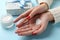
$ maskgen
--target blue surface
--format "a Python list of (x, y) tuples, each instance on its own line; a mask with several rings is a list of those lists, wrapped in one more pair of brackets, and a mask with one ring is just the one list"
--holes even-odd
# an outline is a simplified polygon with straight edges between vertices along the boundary
[[(16, 27), (15, 26), (12, 29), (4, 29), (1, 25), (1, 23), (0, 23), (0, 40), (60, 40), (60, 23), (58, 23), (53, 25), (53, 24), (49, 23), (47, 30), (43, 33), (41, 35), (37, 35), (37, 36), (19, 36), (14, 33), (16, 29)], [(6, 15), (5, 1), (6, 2), (6, 0), (0, 0), (0, 20), (2, 16)], [(53, 8), (58, 6), (60, 6), (60, 0), (54, 0), (53, 4), (52, 5), (51, 8)], [(31, 1), (34, 2), (35, 4), (34, 4), (36, 6), (37, 4), (36, 3), (35, 0)], [(15, 18), (15, 17), (14, 17)], [(0, 21), (1, 22), (1, 21)]]

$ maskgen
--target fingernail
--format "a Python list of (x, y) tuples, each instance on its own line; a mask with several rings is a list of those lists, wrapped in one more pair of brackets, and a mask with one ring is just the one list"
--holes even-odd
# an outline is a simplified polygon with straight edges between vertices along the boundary
[(22, 34), (20, 33), (17, 35), (22, 36)]
[(18, 34), (18, 36), (21, 36), (23, 34)]
[(17, 28), (19, 28), (23, 25), (16, 25)]
[(30, 18), (30, 16), (25, 17), (29, 20)]
[(14, 33), (19, 33), (17, 31)]
[(21, 28), (20, 27), (16, 25), (17, 28)]
[(20, 30), (19, 30), (14, 33), (20, 33)]
[(36, 35), (37, 33), (32, 32), (32, 35)]

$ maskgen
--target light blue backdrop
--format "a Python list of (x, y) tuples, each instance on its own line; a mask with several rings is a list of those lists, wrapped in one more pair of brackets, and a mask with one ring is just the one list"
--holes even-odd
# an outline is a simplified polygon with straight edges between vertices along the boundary
[[(12, 29), (5, 29), (1, 26), (1, 23), (0, 23), (0, 40), (60, 40), (60, 23), (54, 25), (52, 24), (50, 22), (46, 31), (42, 34), (41, 35), (37, 35), (37, 36), (19, 36), (14, 33), (15, 32), (16, 28), (15, 26)], [(5, 8), (5, 2), (6, 2), (6, 0), (0, 0), (0, 19), (3, 16), (6, 15), (6, 10), (5, 10), (6, 8)], [(58, 6), (60, 6), (60, 0), (54, 0), (53, 4), (52, 5), (51, 8), (53, 8)], [(34, 4), (32, 4), (36, 6), (37, 4), (35, 3), (35, 0), (32, 0), (32, 2), (34, 2)], [(15, 18), (15, 17), (14, 17)], [(1, 21), (0, 21), (1, 22)]]

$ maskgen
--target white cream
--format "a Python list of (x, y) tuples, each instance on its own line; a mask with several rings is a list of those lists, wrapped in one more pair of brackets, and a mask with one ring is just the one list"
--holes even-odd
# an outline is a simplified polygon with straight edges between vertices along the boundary
[(36, 25), (37, 25), (41, 24), (41, 20), (39, 19), (36, 20)]

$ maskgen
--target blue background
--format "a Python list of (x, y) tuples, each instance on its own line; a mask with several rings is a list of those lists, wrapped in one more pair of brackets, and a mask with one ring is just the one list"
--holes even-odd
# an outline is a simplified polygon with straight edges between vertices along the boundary
[[(8, 29), (4, 29), (1, 25), (1, 20), (0, 23), (0, 40), (60, 40), (60, 23), (54, 24), (49, 23), (48, 27), (45, 32), (40, 35), (32, 36), (18, 36), (18, 35), (14, 33), (16, 29), (16, 26), (12, 27), (14, 28)], [(0, 0), (0, 20), (2, 16), (6, 15), (6, 11), (5, 4), (6, 0)], [(54, 0), (54, 1), (51, 7), (52, 8), (60, 6), (60, 0)], [(37, 6), (35, 5), (37, 5), (35, 1), (36, 0), (32, 0), (32, 3), (35, 3), (33, 5)], [(16, 18), (15, 16), (14, 18)]]

